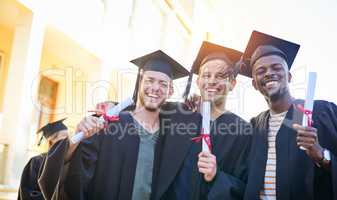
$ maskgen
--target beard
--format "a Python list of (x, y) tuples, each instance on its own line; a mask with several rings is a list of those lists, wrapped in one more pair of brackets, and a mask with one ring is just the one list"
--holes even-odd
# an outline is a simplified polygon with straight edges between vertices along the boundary
[(210, 96), (208, 96), (206, 95), (208, 94), (204, 95), (203, 101), (208, 101), (215, 105), (219, 105), (223, 103), (222, 102), (224, 101), (226, 95), (222, 94), (218, 94)]
[(140, 94), (139, 98), (140, 104), (144, 106), (145, 110), (149, 111), (150, 112), (154, 112), (158, 111), (165, 102), (166, 100), (165, 98), (158, 103), (154, 103), (148, 102), (145, 101), (144, 94)]
[(284, 98), (284, 96), (285, 96), (289, 93), (289, 89), (286, 87), (281, 87), (277, 89), (277, 90), (269, 92), (270, 91), (266, 91), (264, 96), (268, 98), (270, 102), (275, 102), (279, 100)]
[(205, 101), (209, 101), (213, 104), (217, 106), (217, 105), (221, 105), (225, 99), (229, 92), (228, 85), (227, 87), (216, 93), (212, 95), (208, 95), (207, 92), (205, 92), (202, 94), (204, 102)]

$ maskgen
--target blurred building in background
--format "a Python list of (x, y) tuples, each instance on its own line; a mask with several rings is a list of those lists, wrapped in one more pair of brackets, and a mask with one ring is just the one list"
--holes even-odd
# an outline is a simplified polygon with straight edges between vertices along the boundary
[[(222, 41), (224, 28), (221, 19), (212, 13), (214, 1), (182, 0), (47, 0), (0, 0), (0, 199), (15, 199), (22, 170), (29, 158), (46, 150), (46, 145), (37, 148), (38, 137), (35, 132), (46, 123), (65, 117), (69, 117), (65, 122), (72, 133), (78, 121), (87, 114), (87, 110), (94, 108), (97, 102), (108, 100), (118, 101), (132, 94), (136, 75), (136, 68), (127, 61), (131, 59), (161, 48), (189, 69), (202, 40)], [(175, 100), (179, 100), (185, 86), (186, 80), (178, 80), (175, 84)]]

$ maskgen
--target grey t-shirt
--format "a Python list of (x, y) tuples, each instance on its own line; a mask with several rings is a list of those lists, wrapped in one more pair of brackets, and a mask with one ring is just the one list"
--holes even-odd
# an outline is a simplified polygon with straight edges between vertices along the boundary
[(159, 130), (154, 133), (147, 132), (136, 120), (134, 120), (137, 127), (140, 140), (139, 147), (139, 151), (138, 156), (135, 176), (132, 196), (132, 200), (149, 200), (151, 195), (152, 176), (153, 170), (154, 156), (156, 143), (159, 137)]

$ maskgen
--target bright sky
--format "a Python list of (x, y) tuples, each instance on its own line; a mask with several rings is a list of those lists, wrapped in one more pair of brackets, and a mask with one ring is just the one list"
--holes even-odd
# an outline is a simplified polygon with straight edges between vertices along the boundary
[[(335, 61), (337, 51), (335, 49), (337, 45), (337, 0), (284, 0), (280, 1), (272, 0), (256, 0), (252, 1), (246, 0), (215, 0), (214, 8), (218, 14), (219, 17), (223, 18), (225, 29), (224, 35), (219, 39), (222, 44), (243, 51), (253, 29), (289, 40), (300, 44), (301, 46), (299, 53), (292, 68), (293, 76), (292, 92), (296, 98), (304, 98), (304, 89), (306, 72), (311, 71), (316, 71), (318, 75), (315, 97), (315, 99), (324, 99), (337, 103), (336, 77), (337, 69), (337, 65)], [(265, 107), (263, 100), (259, 94), (250, 88), (251, 91), (246, 92), (245, 101), (250, 108), (253, 104), (255, 108), (247, 111), (247, 107), (243, 109), (248, 113), (247, 118)], [(235, 89), (243, 90), (241, 85)], [(249, 80), (245, 79), (246, 84), (249, 84)]]
[[(300, 50), (294, 64), (294, 70), (304, 67), (309, 70), (318, 72), (318, 79), (316, 93), (316, 97), (326, 99), (337, 102), (337, 92), (334, 88), (336, 79), (337, 65), (334, 61), (337, 52), (335, 49), (337, 45), (337, 1), (333, 0), (284, 0), (280, 1), (270, 0), (257, 0), (253, 1), (235, 0), (218, 0), (219, 4), (216, 9), (224, 19), (224, 23), (228, 30), (224, 38), (224, 42), (236, 48), (243, 50), (252, 30), (256, 30), (271, 34), (301, 44)], [(295, 79), (305, 74), (295, 74)]]

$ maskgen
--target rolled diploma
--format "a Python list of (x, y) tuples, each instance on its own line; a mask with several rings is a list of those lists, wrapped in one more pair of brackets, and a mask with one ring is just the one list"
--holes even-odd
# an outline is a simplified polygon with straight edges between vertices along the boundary
[[(109, 109), (106, 114), (109, 116), (113, 116), (117, 115), (124, 109), (129, 106), (133, 103), (133, 99), (130, 97), (121, 102), (115, 106)], [(84, 133), (82, 132), (78, 132), (73, 135), (70, 140), (73, 144), (80, 142), (84, 137)], [(104, 123), (105, 120), (104, 119), (102, 115), (101, 117), (99, 117), (100, 122)]]
[[(304, 109), (306, 110), (313, 111), (314, 100), (315, 86), (316, 88), (317, 73), (315, 72), (310, 72), (309, 71), (308, 76), (306, 91), (306, 96), (304, 104)], [(302, 126), (308, 126), (308, 119), (307, 115), (303, 114)], [(305, 150), (307, 150), (303, 147), (300, 147), (300, 149)]]
[[(204, 101), (202, 105), (202, 126), (203, 134), (210, 134), (210, 113), (211, 115), (210, 108), (210, 102), (208, 101)], [(204, 138), (202, 140), (202, 151), (209, 152), (210, 152), (210, 150)]]

